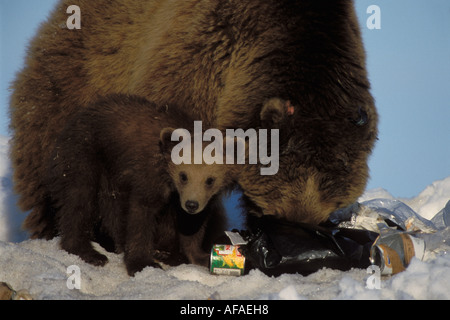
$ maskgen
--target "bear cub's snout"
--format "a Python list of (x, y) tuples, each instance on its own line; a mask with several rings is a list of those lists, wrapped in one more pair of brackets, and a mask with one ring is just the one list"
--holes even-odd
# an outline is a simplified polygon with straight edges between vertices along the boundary
[(186, 208), (188, 213), (191, 214), (196, 214), (199, 208), (199, 203), (196, 201), (187, 200), (185, 204), (185, 208)]

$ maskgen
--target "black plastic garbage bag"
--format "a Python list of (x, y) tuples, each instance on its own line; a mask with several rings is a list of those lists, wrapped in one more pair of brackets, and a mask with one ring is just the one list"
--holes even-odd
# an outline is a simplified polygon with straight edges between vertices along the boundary
[(247, 245), (241, 247), (241, 251), (246, 258), (246, 270), (256, 268), (268, 275), (278, 276), (284, 273), (296, 273), (307, 275), (315, 272), (325, 267), (334, 269), (347, 270), (354, 268), (367, 268), (370, 264), (370, 249), (377, 237), (378, 233), (362, 230), (335, 228), (330, 228), (306, 224), (295, 224), (270, 217), (262, 217), (253, 221), (252, 228), (248, 231), (241, 232), (242, 236), (248, 241)]

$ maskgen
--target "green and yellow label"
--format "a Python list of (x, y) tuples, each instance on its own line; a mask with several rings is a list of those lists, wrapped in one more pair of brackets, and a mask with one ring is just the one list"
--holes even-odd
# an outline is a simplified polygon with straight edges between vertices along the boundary
[(212, 274), (223, 275), (228, 275), (239, 276), (244, 274), (245, 258), (239, 251), (239, 246), (227, 245), (214, 245), (211, 252), (211, 257), (210, 270)]

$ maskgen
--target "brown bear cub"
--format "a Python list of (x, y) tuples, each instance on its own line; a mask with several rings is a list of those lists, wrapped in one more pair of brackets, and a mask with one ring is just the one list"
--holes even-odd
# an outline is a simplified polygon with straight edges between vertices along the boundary
[(57, 234), (61, 236), (61, 247), (70, 253), (76, 254), (90, 264), (101, 266), (107, 263), (107, 257), (95, 250), (91, 243), (98, 235), (111, 240), (117, 253), (124, 252), (124, 261), (129, 275), (133, 275), (147, 266), (158, 266), (158, 260), (172, 265), (183, 261), (183, 257), (193, 264), (207, 265), (211, 240), (225, 229), (226, 220), (220, 194), (232, 183), (231, 176), (224, 165), (188, 164), (175, 165), (171, 160), (171, 151), (175, 143), (170, 140), (175, 128), (183, 128), (191, 132), (194, 122), (177, 108), (166, 106), (160, 109), (143, 98), (123, 95), (112, 95), (75, 114), (59, 136), (55, 149), (47, 167), (46, 186), (50, 193), (50, 202), (54, 212), (54, 227)]

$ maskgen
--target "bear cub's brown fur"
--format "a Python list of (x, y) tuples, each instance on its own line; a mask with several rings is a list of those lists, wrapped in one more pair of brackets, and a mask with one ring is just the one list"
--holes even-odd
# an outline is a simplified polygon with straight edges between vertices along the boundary
[(98, 235), (102, 235), (101, 239), (111, 239), (116, 252), (124, 252), (124, 261), (129, 274), (133, 275), (147, 266), (158, 266), (158, 260), (172, 265), (182, 262), (184, 257), (193, 264), (208, 265), (208, 253), (213, 237), (225, 229), (226, 220), (220, 194), (232, 183), (230, 174), (224, 170), (228, 167), (221, 165), (174, 165), (170, 158), (172, 149), (171, 134), (175, 128), (183, 128), (191, 131), (194, 121), (174, 107), (158, 108), (143, 98), (115, 94), (100, 101), (74, 115), (59, 137), (55, 149), (47, 167), (46, 185), (49, 191), (50, 202), (54, 212), (54, 233), (60, 235), (61, 247), (71, 253), (76, 254), (90, 264), (101, 266), (108, 262), (107, 257), (94, 249), (91, 242)]

